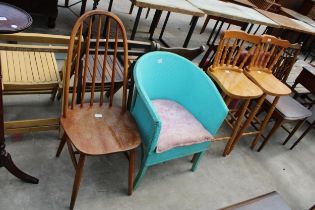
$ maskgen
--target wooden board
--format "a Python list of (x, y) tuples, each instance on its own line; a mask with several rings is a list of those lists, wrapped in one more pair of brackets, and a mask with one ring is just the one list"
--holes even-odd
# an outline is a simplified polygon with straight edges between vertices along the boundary
[(215, 0), (187, 0), (191, 3), (203, 11), (208, 15), (226, 18), (231, 20), (235, 20), (248, 23), (265, 25), (266, 26), (279, 27), (279, 24), (275, 22), (267, 17), (261, 14), (254, 9), (247, 7), (228, 2), (224, 2)]
[(51, 89), (55, 87), (59, 84), (60, 80), (58, 68), (55, 59), (54, 53), (46, 52), (17, 51), (11, 51), (0, 51), (1, 65), (3, 76), (3, 83), (5, 91), (14, 90), (22, 90), (39, 88), (46, 89)]
[(291, 209), (281, 197), (277, 192), (272, 192), (267, 194), (250, 199), (231, 206), (220, 209), (218, 210), (265, 210), (269, 209), (282, 210), (291, 210)]
[(223, 1), (227, 1), (238, 4), (249, 7), (253, 8), (257, 8), (257, 6), (247, 0), (220, 0)]
[(264, 10), (256, 9), (257, 11), (276, 22), (283, 28), (288, 29), (295, 31), (301, 32), (309, 34), (315, 34), (315, 28), (301, 21), (294, 19), (281, 15), (270, 12)]
[(133, 0), (133, 2), (136, 6), (146, 8), (156, 9), (158, 10), (167, 11), (184, 14), (202, 17), (203, 16), (205, 15), (203, 11), (200, 10), (185, 0), (137, 0)]
[(291, 17), (306, 23), (312, 26), (313, 27), (315, 27), (315, 21), (310, 18), (295, 11), (284, 7), (281, 7), (281, 11), (286, 14), (290, 16)]

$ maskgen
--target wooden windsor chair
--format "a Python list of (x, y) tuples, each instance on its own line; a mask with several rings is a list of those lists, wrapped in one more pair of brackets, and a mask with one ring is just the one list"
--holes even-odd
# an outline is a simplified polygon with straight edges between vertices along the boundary
[[(259, 44), (261, 39), (259, 36), (250, 35), (242, 31), (226, 31), (222, 36), (212, 66), (209, 67), (207, 71), (208, 75), (215, 81), (222, 91), (223, 96), (224, 95), (226, 104), (230, 107), (230, 120), (225, 119), (227, 124), (232, 130), (231, 136), (214, 138), (214, 141), (224, 140), (228, 139), (223, 155), (226, 156), (231, 152), (231, 147), (234, 141), (234, 139), (237, 135), (239, 130), (242, 126), (242, 120), (249, 104), (250, 100), (258, 98), (263, 94), (262, 90), (246, 77), (243, 71), (243, 67), (247, 64), (248, 60)], [(231, 108), (232, 99), (243, 101), (238, 109)], [(246, 48), (250, 52), (245, 56), (241, 56)], [(253, 110), (252, 116), (257, 112), (257, 110)]]
[[(284, 84), (272, 74), (274, 66), (275, 66), (283, 53), (289, 47), (290, 43), (286, 40), (282, 40), (270, 35), (262, 35), (261, 43), (256, 53), (250, 63), (247, 69), (244, 73), (258, 86), (262, 89), (264, 93), (260, 100), (264, 100), (267, 95), (274, 96), (274, 99), (264, 119), (261, 123), (259, 130), (259, 132), (255, 137), (251, 145), (251, 148), (254, 149), (269, 121), (272, 115), (281, 96), (288, 96), (291, 92), (290, 88)], [(261, 104), (259, 104), (255, 107), (259, 106), (259, 108)]]
[[(68, 57), (64, 79), (63, 108), (62, 118), (60, 118), (61, 126), (64, 131), (64, 133), (56, 154), (58, 158), (66, 142), (76, 172), (73, 187), (70, 205), (70, 209), (74, 208), (75, 203), (79, 188), (85, 160), (86, 156), (94, 156), (110, 154), (120, 152), (129, 152), (129, 157), (128, 194), (131, 195), (133, 190), (134, 169), (135, 157), (135, 150), (140, 144), (140, 136), (136, 124), (131, 115), (126, 109), (127, 95), (128, 55), (128, 50), (126, 32), (121, 20), (115, 15), (109, 12), (98, 10), (95, 10), (84, 13), (76, 22), (72, 30), (68, 52)], [(114, 92), (115, 78), (119, 76), (122, 77), (123, 85), (121, 105), (114, 105)], [(90, 48), (90, 42), (94, 18), (95, 20), (97, 34), (94, 53), (94, 60), (89, 60)], [(123, 42), (123, 64), (121, 67), (124, 71), (119, 75), (116, 61), (118, 58), (118, 42), (120, 38)], [(91, 90), (88, 94), (86, 91), (86, 86), (88, 75), (88, 68), (89, 64), (93, 68)], [(100, 74), (102, 79), (100, 91), (98, 98), (95, 92), (96, 74)], [(100, 40), (100, 36), (102, 29), (102, 21), (109, 23), (104, 25), (106, 28), (106, 40), (104, 44)], [(76, 104), (76, 93), (78, 85), (82, 85), (81, 99), (79, 104)], [(83, 45), (81, 41), (84, 26), (84, 22), (88, 22), (88, 31)], [(101, 69), (97, 69), (99, 53), (105, 51), (102, 55), (104, 62)], [(109, 86), (110, 93), (109, 100), (105, 102), (104, 91), (106, 85), (110, 85)], [(73, 92), (71, 98), (69, 93), (70, 81), (72, 70), (73, 72)], [(112, 55), (113, 64), (109, 70), (106, 60)], [(109, 41), (112, 37), (113, 36), (114, 42), (113, 49), (109, 48)], [(83, 51), (86, 55), (82, 60), (81, 56)], [(75, 156), (77, 153), (80, 157), (78, 162)], [(78, 71), (82, 65), (82, 72)], [(107, 84), (106, 77), (110, 77)], [(70, 97), (70, 105), (68, 102)]]

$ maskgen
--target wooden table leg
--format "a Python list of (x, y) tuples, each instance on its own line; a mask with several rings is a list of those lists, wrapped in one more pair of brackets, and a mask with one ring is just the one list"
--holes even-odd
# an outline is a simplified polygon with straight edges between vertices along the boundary
[(130, 11), (129, 9), (129, 14), (132, 14), (134, 6), (133, 2), (132, 4), (131, 2)]
[(183, 47), (185, 47), (185, 49), (188, 45), (191, 38), (193, 32), (195, 28), (199, 18), (198, 16), (194, 16), (191, 22), (191, 25), (188, 33), (184, 42)]
[(141, 7), (139, 7), (138, 10), (134, 25), (130, 39), (133, 40), (134, 40), (137, 29), (139, 22), (141, 14), (143, 8)]
[(163, 25), (161, 32), (159, 36), (160, 41), (163, 37), (164, 32), (168, 21), (169, 17), (171, 13), (172, 12), (168, 12)]
[(159, 22), (160, 18), (162, 14), (162, 10), (156, 10), (151, 24), (150, 27), (149, 32), (150, 36), (149, 39), (152, 40), (153, 38), (154, 32)]
[[(216, 40), (220, 33), (224, 23), (225, 23), (225, 19), (220, 19), (222, 18), (218, 19), (218, 21), (221, 21), (221, 23), (219, 27), (217, 32), (215, 34), (211, 44), (209, 45), (212, 46), (214, 45)], [(211, 36), (210, 36), (207, 42), (208, 46), (211, 40)]]
[(110, 0), (108, 8), (108, 11), (111, 12), (113, 3), (113, 0)]
[(27, 174), (22, 171), (16, 166), (12, 160), (10, 155), (5, 149), (5, 142), (4, 131), (3, 104), (3, 100), (2, 81), (2, 76), (0, 72), (0, 168), (4, 167), (12, 174), (18, 178), (25, 182), (36, 184), (38, 184), (39, 180)]
[(204, 23), (200, 32), (201, 35), (205, 30), (211, 18), (208, 14)]
[[(259, 130), (259, 132), (255, 137), (255, 138), (252, 143), (251, 145), (251, 149), (254, 149), (259, 140), (259, 139), (262, 134), (262, 133), (267, 125), (276, 107), (276, 105), (278, 102), (280, 98), (280, 96), (276, 96), (273, 101), (269, 110), (266, 116), (263, 121)], [(265, 93), (264, 95), (266, 95)]]
[(81, 17), (85, 12), (87, 0), (82, 0), (80, 14)]

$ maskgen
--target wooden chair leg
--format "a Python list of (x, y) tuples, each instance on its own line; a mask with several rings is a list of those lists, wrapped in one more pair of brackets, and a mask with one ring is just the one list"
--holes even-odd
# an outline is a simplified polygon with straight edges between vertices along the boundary
[(205, 152), (205, 151), (197, 153), (193, 156), (193, 164), (191, 170), (192, 171), (194, 172), (197, 168), (201, 159), (201, 158)]
[(58, 91), (59, 87), (55, 87), (57, 88), (54, 88), (52, 92), (51, 96), (50, 100), (51, 98), (51, 101), (55, 101), (54, 100)]
[(295, 142), (290, 148), (291, 151), (304, 137), (314, 126), (315, 125), (315, 121), (310, 125), (309, 126), (303, 133)]
[(73, 164), (74, 168), (77, 169), (78, 165), (75, 155), (73, 149), (72, 145), (70, 141), (67, 141), (67, 143), (69, 154)]
[(283, 118), (280, 118), (276, 120), (272, 128), (266, 137), (261, 145), (258, 149), (257, 151), (260, 152), (263, 148), (267, 142), (268, 142), (271, 137), (275, 132), (282, 124), (284, 120)]
[(128, 195), (132, 195), (133, 189), (134, 172), (135, 162), (135, 153), (136, 149), (134, 149), (129, 152), (129, 167), (128, 184)]
[(67, 137), (65, 133), (64, 133), (62, 137), (56, 153), (56, 157), (59, 157), (61, 153), (61, 151), (62, 151), (67, 140)]
[(70, 205), (70, 209), (72, 210), (74, 207), (76, 199), (79, 189), (82, 175), (83, 171), (84, 163), (86, 155), (81, 153), (80, 154), (78, 166), (76, 169), (76, 172), (73, 187), (71, 199)]
[(303, 120), (298, 121), (298, 122), (293, 129), (289, 134), (289, 135), (285, 140), (283, 143), (284, 146), (291, 138), (298, 129), (298, 128), (302, 127), (301, 126), (305, 121), (305, 119)]
[(136, 177), (133, 184), (133, 190), (135, 190), (138, 186), (139, 184), (142, 180), (148, 168), (148, 166), (146, 166), (146, 160), (143, 160), (141, 164), (140, 168)]

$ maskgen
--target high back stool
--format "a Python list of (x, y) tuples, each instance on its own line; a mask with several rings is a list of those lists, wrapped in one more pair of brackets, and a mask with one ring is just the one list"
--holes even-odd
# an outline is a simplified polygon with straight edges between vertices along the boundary
[[(213, 65), (208, 68), (207, 73), (216, 83), (222, 91), (222, 93), (225, 97), (225, 103), (230, 107), (229, 112), (230, 120), (225, 119), (227, 124), (232, 130), (231, 136), (215, 138), (213, 141), (225, 140), (228, 139), (223, 155), (225, 156), (229, 154), (231, 150), (231, 147), (238, 132), (242, 124), (243, 119), (251, 100), (259, 98), (263, 93), (261, 89), (245, 76), (243, 72), (243, 67), (246, 66), (249, 59), (256, 50), (260, 42), (261, 38), (258, 36), (250, 35), (242, 31), (226, 31), (222, 36), (213, 64)], [(234, 100), (238, 100), (242, 103), (239, 109), (235, 109), (231, 108), (231, 102)], [(254, 115), (259, 110), (254, 110), (250, 115)], [(246, 55), (243, 53), (246, 48), (249, 52)], [(251, 133), (241, 133), (244, 135)], [(248, 124), (250, 123), (244, 122)]]
[[(255, 137), (251, 145), (251, 149), (254, 149), (259, 140), (273, 113), (279, 100), (280, 96), (285, 96), (291, 94), (291, 89), (284, 84), (272, 74), (272, 70), (283, 53), (285, 49), (289, 47), (290, 43), (286, 40), (282, 40), (272, 36), (268, 35), (263, 35), (260, 46), (253, 57), (248, 68), (244, 73), (257, 85), (264, 91), (264, 95), (260, 98), (264, 100), (267, 95), (273, 96), (275, 97), (264, 119), (261, 123), (259, 130), (259, 132)], [(235, 143), (237, 143), (239, 137), (237, 137)]]

